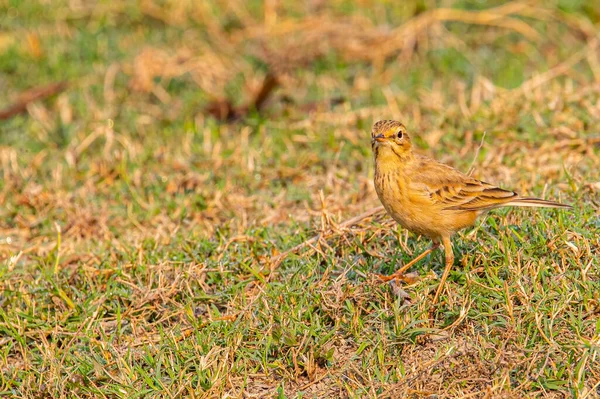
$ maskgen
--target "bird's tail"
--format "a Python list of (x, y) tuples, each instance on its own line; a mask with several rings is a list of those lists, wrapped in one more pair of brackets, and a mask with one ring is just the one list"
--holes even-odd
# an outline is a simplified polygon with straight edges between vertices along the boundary
[(501, 206), (509, 206), (532, 207), (558, 208), (568, 209), (572, 209), (572, 206), (553, 201), (544, 200), (537, 198), (530, 197), (528, 198), (519, 198), (515, 200), (506, 203)]

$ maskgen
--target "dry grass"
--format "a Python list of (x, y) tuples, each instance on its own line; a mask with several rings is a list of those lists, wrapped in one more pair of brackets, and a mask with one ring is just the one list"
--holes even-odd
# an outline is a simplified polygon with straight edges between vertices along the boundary
[[(455, 1), (436, 8), (433, 3), (307, 2), (235, 1), (118, 3), (34, 2), (9, 8), (6, 31), (0, 34), (0, 86), (8, 93), (0, 108), (6, 108), (28, 89), (68, 79), (70, 89), (53, 99), (27, 103), (27, 113), (1, 123), (0, 139), (0, 395), (11, 397), (480, 397), (599, 397), (600, 296), (600, 201), (600, 67), (596, 8), (569, 3), (511, 2), (481, 9)], [(372, 163), (368, 139), (371, 122), (384, 118), (401, 118), (417, 136), (418, 150), (481, 178), (529, 194), (573, 203), (575, 212), (508, 210), (493, 213), (479, 226), (456, 237), (457, 263), (439, 307), (429, 308), (442, 262), (437, 253), (414, 269), (422, 277), (411, 286), (389, 288), (378, 283), (371, 272), (389, 273), (429, 244), (397, 227), (381, 211), (371, 183)], [(234, 123), (219, 123), (203, 111), (212, 103), (240, 111)], [(257, 111), (251, 108), (268, 75), (278, 82)]]

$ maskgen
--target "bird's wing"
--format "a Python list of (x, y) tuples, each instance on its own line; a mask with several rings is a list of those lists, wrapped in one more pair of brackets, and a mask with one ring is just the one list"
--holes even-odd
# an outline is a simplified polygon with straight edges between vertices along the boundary
[(519, 197), (517, 193), (499, 188), (466, 175), (451, 167), (425, 157), (420, 157), (416, 159), (410, 174), (411, 178), (410, 187), (411, 191), (425, 197), (430, 204), (439, 206), (443, 209), (470, 211), (482, 211), (501, 206)]

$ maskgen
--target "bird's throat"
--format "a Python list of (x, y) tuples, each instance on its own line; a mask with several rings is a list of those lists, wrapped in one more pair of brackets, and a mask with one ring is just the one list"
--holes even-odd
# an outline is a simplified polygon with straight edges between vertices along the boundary
[(374, 153), (376, 168), (377, 171), (384, 173), (390, 170), (396, 170), (404, 166), (411, 161), (414, 156), (411, 151), (406, 151), (401, 148), (395, 148), (391, 146), (383, 145), (374, 147)]

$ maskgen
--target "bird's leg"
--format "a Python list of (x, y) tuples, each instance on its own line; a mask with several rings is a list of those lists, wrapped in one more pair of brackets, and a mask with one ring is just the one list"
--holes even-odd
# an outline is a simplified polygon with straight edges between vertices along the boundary
[(449, 237), (445, 236), (442, 239), (442, 243), (444, 247), (445, 251), (445, 268), (439, 285), (433, 300), (433, 304), (435, 305), (442, 291), (445, 284), (446, 280), (453, 265), (454, 260), (454, 256), (451, 242)]
[(407, 270), (430, 253), (439, 247), (439, 242), (434, 241), (431, 247), (422, 253), (405, 265), (392, 274), (390, 275), (386, 275), (376, 274), (382, 281), (387, 282), (396, 279), (402, 279), (405, 272)]

